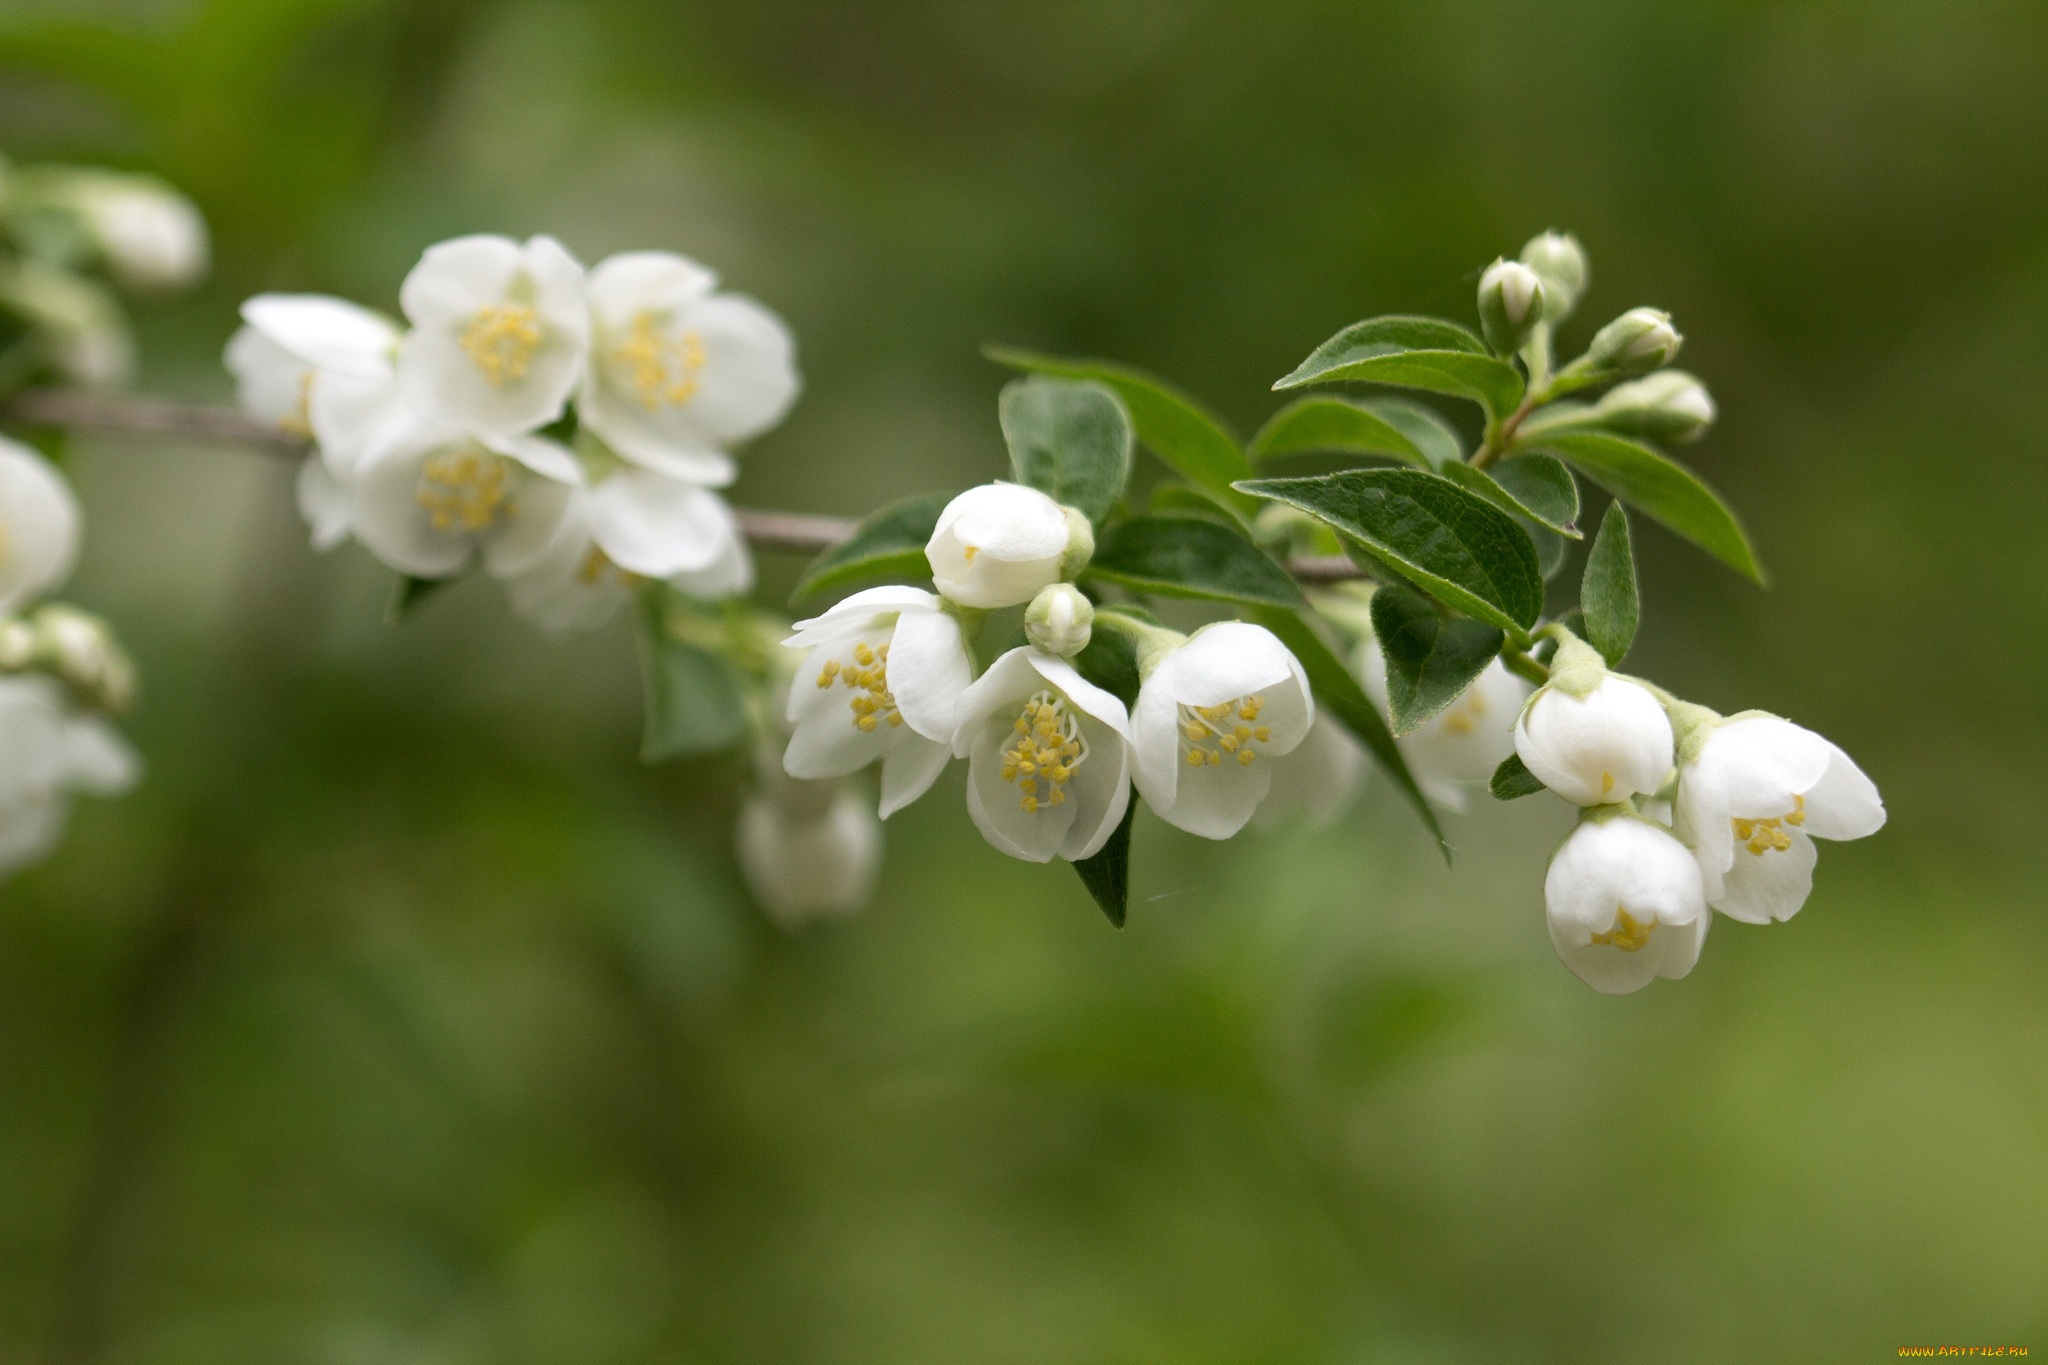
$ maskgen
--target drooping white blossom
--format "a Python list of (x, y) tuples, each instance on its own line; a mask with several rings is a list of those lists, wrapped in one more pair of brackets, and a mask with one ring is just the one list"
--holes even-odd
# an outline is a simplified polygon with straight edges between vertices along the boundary
[(968, 805), (971, 818), (991, 844), (1014, 857), (1041, 863), (1057, 856), (1075, 862), (1096, 854), (1121, 822), (1130, 799), (1129, 717), (1120, 699), (1085, 680), (1067, 661), (1027, 646), (1004, 653), (960, 698), (952, 752), (969, 760)]
[(510, 576), (534, 565), (549, 551), (582, 471), (573, 454), (557, 443), (536, 436), (473, 436), (418, 422), (366, 456), (349, 489), (353, 532), (380, 560), (402, 573), (421, 578), (445, 578), (461, 571), (478, 552), (493, 575)]
[(140, 760), (106, 721), (71, 706), (57, 681), (43, 675), (0, 676), (0, 874), (12, 872), (47, 855), (61, 837), (74, 792), (108, 797), (128, 791), (140, 777)]
[(239, 406), (247, 416), (290, 434), (315, 439), (318, 448), (298, 478), (299, 503), (314, 531), (314, 547), (325, 551), (348, 537), (350, 519), (347, 484), (365, 451), (404, 424), (393, 367), (401, 332), (388, 318), (344, 300), (320, 295), (259, 294), (243, 302), (244, 324), (228, 342), (223, 361), (237, 381)]
[(785, 717), (793, 730), (784, 761), (792, 777), (815, 780), (847, 775), (878, 759), (882, 761), (880, 814), (885, 818), (923, 794), (945, 767), (954, 738), (956, 709), (973, 680), (972, 662), (957, 619), (934, 594), (918, 589), (891, 586), (854, 593), (821, 616), (797, 623), (785, 647), (807, 651), (791, 684)]
[(520, 435), (555, 419), (582, 378), (591, 328), (582, 267), (553, 237), (536, 236), (521, 244), (503, 236), (475, 235), (430, 246), (400, 287), (401, 306), (412, 327), (400, 354), (397, 371), (409, 401), (423, 413), (479, 435)]
[(1680, 769), (1674, 808), (1674, 831), (1695, 849), (1709, 905), (1733, 918), (1756, 925), (1789, 918), (1801, 908), (1810, 893), (1816, 856), (1813, 838), (1844, 840), (1866, 837), (1881, 828), (1887, 816), (1877, 787), (1841, 749), (1814, 732), (1772, 715), (1748, 713), (1713, 723)]
[(1617, 811), (1608, 817), (1583, 820), (1554, 854), (1544, 883), (1547, 918), (1552, 941), (1563, 962), (1586, 983), (1605, 994), (1626, 994), (1639, 989), (1656, 977), (1679, 978), (1689, 973), (1698, 958), (1710, 920), (1698, 866), (1690, 852), (1667, 830), (1650, 820)]
[[(1465, 811), (1472, 786), (1485, 783), (1500, 763), (1515, 752), (1515, 720), (1531, 689), (1530, 684), (1512, 674), (1495, 658), (1450, 705), (1415, 730), (1399, 737), (1396, 743), (1418, 785), (1432, 802), (1454, 811)], [(1368, 639), (1360, 648), (1357, 665), (1367, 694), (1383, 714), (1389, 714), (1385, 662), (1376, 640)]]
[(1074, 531), (1066, 510), (1042, 493), (1020, 484), (994, 483), (970, 489), (953, 499), (942, 511), (925, 551), (938, 592), (957, 603), (973, 608), (997, 608), (1030, 602), (1040, 590), (1060, 580)]
[(1270, 787), (1253, 818), (1254, 827), (1266, 828), (1300, 815), (1313, 827), (1325, 827), (1341, 813), (1366, 779), (1368, 771), (1366, 751), (1342, 723), (1332, 718), (1326, 709), (1317, 711), (1306, 735), (1292, 752), (1272, 760)]
[(1237, 622), (1222, 622), (1206, 627), (1158, 658), (1143, 681), (1131, 721), (1135, 781), (1141, 795), (1159, 816), (1180, 828), (1211, 839), (1226, 839), (1243, 827), (1268, 793), (1273, 759), (1292, 752), (1308, 731), (1316, 713), (1307, 677), (1290, 651), (1264, 627)]
[(875, 811), (856, 793), (825, 782), (835, 790), (823, 812), (807, 819), (763, 795), (750, 795), (742, 805), (736, 829), (736, 843), (742, 873), (754, 898), (784, 928), (794, 928), (811, 921), (850, 914), (868, 902), (881, 861), (881, 832)]
[(0, 436), (0, 614), (10, 614), (68, 577), (76, 556), (80, 532), (80, 516), (75, 499), (66, 481), (40, 453), (18, 442)]
[(608, 257), (591, 271), (586, 282), (592, 325), (585, 382), (577, 403), (580, 420), (627, 460), (668, 475), (720, 487), (735, 477), (730, 448), (774, 426), (787, 412), (799, 390), (792, 338), (780, 318), (758, 303), (740, 295), (715, 292), (716, 275), (687, 257), (664, 252), (632, 252)]
[(151, 290), (182, 288), (204, 277), (209, 265), (209, 240), (205, 219), (189, 198), (152, 176), (93, 171), (75, 175), (74, 202), (114, 277), (132, 289)]
[[(1514, 748), (1533, 775), (1553, 792), (1583, 807), (1622, 802), (1635, 795), (1657, 792), (1670, 773), (1674, 753), (1671, 723), (1658, 699), (1638, 683), (1603, 671), (1595, 684), (1579, 693), (1559, 685), (1565, 670), (1555, 669), (1552, 682), (1540, 689), (1519, 716), (1514, 732)], [(1575, 649), (1591, 653), (1585, 646), (1572, 642)]]

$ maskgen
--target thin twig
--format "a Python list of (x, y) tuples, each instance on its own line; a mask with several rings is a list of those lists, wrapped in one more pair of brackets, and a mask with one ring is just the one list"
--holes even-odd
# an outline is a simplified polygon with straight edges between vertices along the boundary
[[(150, 398), (122, 397), (52, 389), (32, 389), (19, 393), (0, 410), (0, 420), (29, 425), (74, 427), (140, 437), (154, 436), (243, 446), (281, 457), (301, 457), (311, 448), (305, 439), (248, 418), (231, 409)], [(743, 532), (755, 549), (813, 556), (850, 538), (857, 523), (850, 519), (773, 510), (738, 508), (735, 513)], [(1358, 567), (1342, 555), (1294, 559), (1287, 567), (1302, 582), (1325, 583), (1361, 577)]]

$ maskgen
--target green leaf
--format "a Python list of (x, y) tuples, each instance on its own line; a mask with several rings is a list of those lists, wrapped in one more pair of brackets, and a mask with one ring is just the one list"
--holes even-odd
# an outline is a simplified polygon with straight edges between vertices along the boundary
[(1574, 522), (1579, 510), (1577, 487), (1565, 465), (1550, 456), (1519, 456), (1486, 470), (1462, 463), (1446, 464), (1439, 473), (1512, 515), (1534, 521), (1575, 540), (1583, 537)]
[(1403, 586), (1389, 584), (1372, 594), (1371, 610), (1374, 632), (1386, 664), (1388, 704), (1395, 736), (1410, 733), (1451, 704), (1500, 652), (1505, 637), (1499, 629), (1481, 622), (1446, 614), (1436, 602)]
[(1554, 578), (1566, 561), (1567, 545), (1565, 538), (1547, 526), (1525, 519), (1518, 519), (1518, 523), (1531, 540), (1537, 551), (1540, 572), (1546, 582)]
[(1642, 444), (1600, 432), (1578, 430), (1540, 436), (1540, 448), (1560, 456), (1619, 499), (1635, 507), (1761, 585), (1766, 579), (1742, 528), (1722, 500), (1685, 467)]
[(1511, 363), (1493, 357), (1482, 340), (1465, 329), (1439, 319), (1398, 316), (1368, 320), (1344, 329), (1316, 349), (1297, 369), (1273, 385), (1279, 391), (1314, 383), (1349, 381), (1384, 383), (1448, 394), (1479, 402), (1496, 422), (1515, 411), (1525, 393), (1522, 375)]
[(1406, 436), (1423, 455), (1432, 468), (1439, 468), (1451, 462), (1464, 460), (1463, 438), (1450, 422), (1431, 408), (1407, 398), (1393, 395), (1378, 395), (1355, 400)]
[[(1141, 684), (1134, 638), (1120, 630), (1097, 629), (1091, 633), (1090, 644), (1072, 659), (1073, 665), (1083, 678), (1115, 696), (1129, 708), (1135, 706)], [(1118, 606), (1117, 611), (1134, 616), (1150, 615), (1126, 606)]]
[(1198, 486), (1175, 482), (1166, 482), (1155, 486), (1150, 494), (1149, 509), (1155, 515), (1190, 515), (1204, 517), (1231, 527), (1242, 526), (1242, 520), (1235, 506), (1223, 502), (1218, 494)]
[(641, 593), (637, 614), (645, 708), (642, 761), (650, 764), (670, 757), (725, 749), (738, 742), (746, 730), (746, 714), (739, 683), (723, 657), (675, 637), (667, 627), (663, 587)]
[(1494, 798), (1505, 801), (1536, 794), (1546, 789), (1542, 783), (1531, 773), (1518, 755), (1511, 755), (1498, 765), (1489, 782), (1489, 792)]
[(862, 520), (848, 539), (822, 553), (808, 566), (791, 596), (791, 603), (867, 580), (928, 578), (931, 569), (923, 551), (935, 529), (939, 515), (956, 494), (945, 492), (920, 494), (884, 507)]
[(1310, 681), (1317, 703), (1328, 709), (1369, 750), (1413, 806), (1449, 864), (1450, 851), (1436, 814), (1419, 788), (1384, 719), (1349, 670), (1302, 615), (1270, 606), (1256, 610), (1254, 618), (1283, 642), (1301, 664)]
[(1293, 453), (1334, 451), (1349, 454), (1391, 457), (1426, 467), (1433, 463), (1408, 435), (1363, 404), (1347, 398), (1316, 396), (1300, 399), (1275, 413), (1252, 439), (1248, 453), (1255, 462)]
[(1139, 592), (1295, 608), (1307, 605), (1293, 579), (1281, 565), (1233, 529), (1202, 517), (1136, 517), (1113, 523), (1102, 532), (1084, 576), (1116, 583)]
[(1122, 496), (1134, 462), (1131, 421), (1118, 395), (1100, 383), (1033, 375), (1007, 384), (999, 398), (999, 418), (1017, 481), (1047, 494), (1057, 502), (1079, 510), (1098, 525)]
[(1073, 864), (1084, 885), (1114, 927), (1120, 929), (1125, 926), (1127, 910), (1131, 829), (1139, 798), (1133, 791), (1122, 820), (1098, 853)]
[(393, 592), (387, 605), (386, 623), (395, 626), (407, 619), (431, 596), (456, 581), (457, 577), (430, 579), (401, 574), (395, 581)]
[(1419, 470), (1362, 468), (1311, 478), (1252, 480), (1239, 485), (1244, 491), (1293, 505), (1320, 517), (1439, 600), (1465, 614), (1497, 625), (1522, 639), (1539, 618), (1543, 604), (1543, 583), (1535, 547), (1505, 511), (1445, 478)]
[(1134, 368), (1108, 361), (1063, 359), (1000, 346), (988, 346), (983, 351), (992, 360), (1020, 369), (1069, 378), (1097, 380), (1114, 390), (1127, 406), (1138, 440), (1185, 479), (1215, 490), (1240, 509), (1252, 506), (1230, 490), (1233, 483), (1252, 473), (1236, 440), (1225, 427), (1190, 398), (1159, 379)]
[(1630, 648), (1639, 621), (1639, 601), (1629, 527), (1621, 503), (1610, 504), (1591, 547), (1582, 580), (1580, 599), (1589, 643), (1599, 650), (1610, 667), (1618, 667)]

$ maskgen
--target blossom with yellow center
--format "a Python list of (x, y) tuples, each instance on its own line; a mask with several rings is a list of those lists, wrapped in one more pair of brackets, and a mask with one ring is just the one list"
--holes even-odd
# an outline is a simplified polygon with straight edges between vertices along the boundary
[(1641, 988), (1656, 977), (1682, 978), (1696, 963), (1710, 919), (1698, 868), (1688, 850), (1665, 828), (1618, 805), (1594, 808), (1557, 850), (1546, 876), (1544, 890), (1549, 933), (1562, 960), (1577, 976), (1605, 994), (1625, 994)]

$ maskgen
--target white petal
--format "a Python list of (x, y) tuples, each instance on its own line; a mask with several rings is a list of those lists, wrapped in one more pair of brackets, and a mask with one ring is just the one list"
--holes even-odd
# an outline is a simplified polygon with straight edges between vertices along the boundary
[(429, 247), (402, 283), (400, 297), (402, 311), (411, 322), (421, 326), (467, 320), (477, 309), (498, 303), (505, 296), (521, 266), (521, 252), (518, 243), (501, 235), (480, 234), (452, 239)]
[(1543, 688), (1517, 721), (1515, 749), (1532, 773), (1554, 792), (1582, 806), (1620, 802), (1637, 793), (1649, 793), (1661, 786), (1671, 767), (1673, 747), (1670, 723), (1657, 699), (1639, 685), (1611, 676), (1604, 678), (1589, 696), (1581, 700), (1554, 687)]
[(1040, 676), (1064, 693), (1068, 700), (1080, 710), (1105, 724), (1127, 743), (1129, 738), (1129, 721), (1127, 709), (1119, 698), (1083, 678), (1068, 661), (1029, 647), (1011, 653), (1022, 653), (1027, 664)]
[(390, 319), (348, 301), (324, 295), (266, 293), (245, 300), (240, 311), (245, 321), (285, 352), (305, 364), (368, 379), (390, 374), (400, 331)]
[(12, 613), (64, 580), (71, 571), (78, 549), (80, 514), (70, 488), (55, 468), (34, 449), (0, 436), (0, 551), (0, 613)]
[(0, 806), (0, 875), (4, 875), (41, 860), (51, 852), (62, 837), (69, 812), (69, 800), (59, 792), (15, 801)]
[(331, 550), (349, 537), (353, 513), (350, 491), (336, 478), (320, 455), (314, 453), (302, 460), (296, 481), (296, 498), (299, 509), (311, 527), (313, 549), (322, 552)]
[(481, 544), (485, 566), (493, 576), (506, 577), (517, 574), (540, 562), (557, 544), (572, 500), (580, 491), (556, 480), (541, 477), (517, 468), (510, 474), (511, 495), (510, 515), (484, 535)]
[(1060, 856), (1075, 863), (1097, 854), (1122, 822), (1130, 800), (1130, 750), (1123, 734), (1084, 715), (1080, 722), (1083, 739), (1089, 746), (1089, 757), (1068, 783), (1069, 803), (1076, 814), (1059, 851)]
[(982, 724), (999, 714), (1003, 724), (1008, 727), (1023, 704), (1040, 686), (1040, 675), (1031, 658), (1036, 651), (1027, 646), (1013, 649), (1000, 656), (961, 694), (956, 711), (953, 749), (956, 757), (966, 757)]
[[(1696, 963), (1707, 917), (1697, 867), (1688, 851), (1663, 829), (1642, 820), (1620, 817), (1602, 823), (1581, 823), (1555, 854), (1545, 880), (1546, 917), (1553, 944), (1568, 968), (1602, 993), (1619, 994), (1635, 991), (1657, 976), (1681, 977)], [(1622, 912), (1647, 933), (1640, 945), (1632, 949), (1592, 940), (1619, 927)]]
[(792, 628), (793, 633), (784, 645), (792, 647), (807, 647), (806, 637), (811, 632), (828, 627), (836, 629), (856, 617), (874, 617), (908, 608), (938, 610), (940, 603), (938, 597), (931, 592), (904, 585), (884, 585), (851, 594), (818, 616), (796, 622)]
[(596, 485), (591, 494), (591, 525), (597, 542), (617, 565), (653, 579), (710, 567), (737, 532), (729, 508), (715, 493), (641, 469), (622, 468)]
[(410, 453), (400, 450), (368, 459), (353, 484), (354, 533), (379, 560), (400, 572), (419, 578), (444, 578), (461, 571), (474, 550), (474, 539), (456, 530), (436, 528), (417, 500), (428, 452)]
[(898, 617), (891, 641), (888, 667), (889, 687), (905, 723), (920, 735), (949, 745), (954, 731), (954, 713), (960, 697), (973, 681), (972, 667), (957, 618), (941, 611), (906, 608)]
[(1817, 734), (1777, 717), (1737, 717), (1714, 727), (1698, 754), (1699, 767), (1717, 769), (1723, 776), (1729, 815), (1740, 819), (1775, 818), (1792, 810), (1794, 794), (1803, 793), (1819, 781), (1828, 764), (1829, 744)]
[[(1269, 790), (1254, 818), (1255, 826), (1269, 827), (1299, 814), (1313, 827), (1325, 827), (1339, 815), (1368, 776), (1365, 750), (1344, 726), (1325, 711), (1318, 711), (1305, 738), (1292, 752), (1274, 761)], [(1134, 750), (1143, 753), (1137, 718), (1133, 715)]]
[(1785, 830), (1791, 844), (1784, 850), (1768, 847), (1758, 854), (1748, 842), (1735, 845), (1732, 865), (1725, 872), (1719, 894), (1710, 899), (1713, 908), (1737, 920), (1758, 925), (1787, 920), (1801, 908), (1810, 894), (1817, 854), (1813, 841), (1799, 830)]
[(964, 606), (995, 608), (1028, 602), (1037, 592), (1058, 579), (1069, 536), (1065, 513), (1048, 496), (1020, 485), (996, 483), (968, 490), (951, 501), (943, 510), (925, 551), (939, 592)]
[(670, 577), (668, 582), (679, 591), (705, 600), (718, 600), (747, 595), (755, 584), (754, 562), (748, 545), (734, 520), (717, 555), (711, 563), (702, 569), (684, 572)]
[(264, 425), (290, 431), (306, 420), (305, 403), (314, 368), (286, 351), (254, 327), (244, 325), (231, 336), (222, 356), (224, 365), (237, 381), (237, 404), (244, 415)]
[[(1044, 863), (1059, 854), (1082, 804), (1071, 797), (1058, 806), (1042, 804), (1034, 811), (1024, 811), (1019, 787), (1002, 779), (1001, 747), (1014, 732), (1007, 716), (988, 718), (974, 734), (969, 759), (968, 803), (971, 820), (993, 846), (1015, 858)], [(1076, 787), (1095, 765), (1092, 756), (1069, 787)]]
[(868, 900), (880, 862), (881, 834), (874, 815), (853, 793), (841, 792), (821, 820), (796, 820), (763, 795), (751, 797), (743, 806), (736, 830), (737, 853), (748, 889), (777, 922), (791, 928), (812, 919), (852, 912)]
[(308, 424), (322, 456), (337, 476), (348, 478), (372, 450), (384, 445), (417, 420), (407, 409), (394, 373), (365, 377), (334, 371), (318, 371), (311, 375), (305, 388), (303, 420)]
[(881, 799), (878, 813), (884, 820), (923, 795), (937, 778), (952, 757), (948, 744), (933, 741), (915, 732), (899, 733), (884, 756), (881, 774)]
[(1887, 817), (1879, 790), (1843, 750), (1828, 743), (1829, 763), (1820, 781), (1806, 792), (1803, 831), (1814, 837), (1841, 840), (1863, 838), (1883, 827)]
[(98, 796), (118, 796), (130, 790), (141, 780), (142, 760), (122, 736), (104, 721), (86, 713), (68, 717), (64, 724), (65, 772), (64, 784), (72, 789)]
[(628, 327), (636, 313), (646, 310), (672, 311), (711, 293), (717, 285), (716, 273), (685, 256), (661, 251), (635, 251), (615, 254), (598, 263), (588, 274), (587, 293), (594, 316), (607, 327)]

